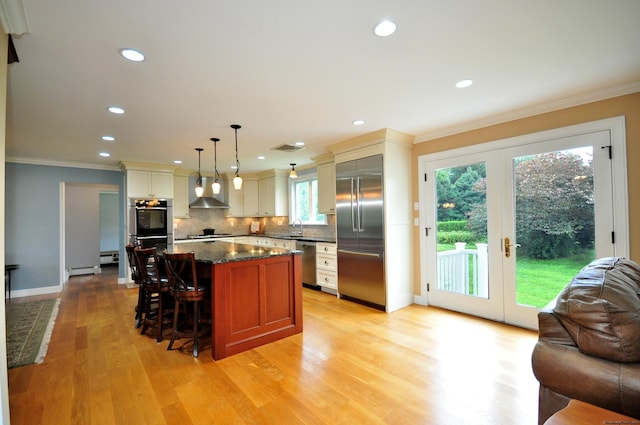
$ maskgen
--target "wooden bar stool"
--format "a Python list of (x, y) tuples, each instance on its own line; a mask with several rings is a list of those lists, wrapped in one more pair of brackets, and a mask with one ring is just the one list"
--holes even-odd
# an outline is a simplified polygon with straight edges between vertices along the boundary
[[(205, 279), (199, 280), (197, 274), (195, 256), (193, 252), (169, 254), (165, 250), (164, 255), (168, 279), (171, 289), (171, 293), (175, 299), (172, 336), (167, 350), (172, 350), (175, 338), (189, 337), (193, 338), (193, 356), (198, 358), (198, 339), (211, 331), (211, 320), (203, 318), (201, 314), (202, 304), (209, 297), (211, 282)], [(185, 308), (181, 318), (180, 305), (186, 305), (190, 303), (194, 305), (191, 313)]]
[(161, 273), (163, 268), (155, 247), (147, 248), (136, 247), (134, 251), (137, 264), (138, 273), (140, 274), (141, 284), (144, 290), (144, 316), (142, 319), (142, 327), (141, 334), (145, 334), (149, 328), (155, 329), (157, 342), (161, 342), (163, 338), (163, 326), (165, 319), (165, 315), (171, 310), (165, 308), (166, 298), (170, 290), (167, 278), (163, 277)]
[(126, 252), (132, 280), (138, 285), (139, 289), (138, 298), (138, 302), (135, 311), (136, 311), (135, 320), (135, 327), (136, 329), (140, 327), (143, 315), (144, 307), (144, 287), (142, 284), (140, 273), (138, 272), (137, 263), (135, 256), (134, 250), (137, 245), (129, 244), (125, 246)]

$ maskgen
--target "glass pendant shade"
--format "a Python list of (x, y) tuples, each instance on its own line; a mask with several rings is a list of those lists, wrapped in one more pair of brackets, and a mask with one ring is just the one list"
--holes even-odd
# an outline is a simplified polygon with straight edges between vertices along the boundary
[(215, 179), (213, 183), (212, 184), (212, 188), (213, 194), (219, 194), (221, 190), (221, 185), (218, 180), (220, 176), (218, 171), (217, 168), (217, 143), (221, 140), (218, 138), (211, 138), (210, 140), (215, 143), (214, 144), (214, 175)]
[(234, 188), (239, 191), (242, 187), (243, 180), (242, 177), (238, 176), (235, 176), (233, 179)]
[(241, 126), (237, 124), (232, 124), (234, 125), (229, 126), (234, 129), (235, 133), (235, 149), (236, 163), (236, 167), (235, 176), (233, 180), (235, 190), (241, 190), (242, 186), (243, 179), (239, 175), (240, 163), (238, 159), (238, 147), (237, 134), (237, 130), (241, 128)]
[(296, 178), (298, 177), (297, 173), (295, 169), (295, 163), (291, 163), (292, 168), (289, 175), (289, 178)]
[(221, 185), (220, 183), (216, 181), (217, 182), (212, 183), (212, 190), (214, 194), (219, 194), (221, 190)]
[(197, 197), (202, 197), (204, 193), (204, 189), (202, 186), (202, 176), (200, 170), (200, 162), (201, 152), (205, 149), (201, 148), (197, 148), (195, 149), (198, 153), (198, 176), (196, 182), (195, 192)]

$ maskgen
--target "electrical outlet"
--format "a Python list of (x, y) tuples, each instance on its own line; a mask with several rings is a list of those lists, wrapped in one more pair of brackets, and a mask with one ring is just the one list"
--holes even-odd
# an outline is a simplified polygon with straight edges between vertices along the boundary
[(283, 225), (283, 221), (282, 220), (278, 220), (277, 223), (278, 226), (282, 226)]

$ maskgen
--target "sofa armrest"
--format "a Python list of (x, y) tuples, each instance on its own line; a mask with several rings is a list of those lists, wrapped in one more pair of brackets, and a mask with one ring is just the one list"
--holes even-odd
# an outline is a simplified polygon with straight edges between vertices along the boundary
[[(591, 356), (581, 353), (577, 347), (555, 344), (539, 340), (535, 345), (532, 357), (533, 372), (541, 385), (561, 395), (572, 399), (576, 399), (633, 417), (640, 417), (640, 363), (619, 363)], [(545, 402), (541, 391), (540, 413)]]

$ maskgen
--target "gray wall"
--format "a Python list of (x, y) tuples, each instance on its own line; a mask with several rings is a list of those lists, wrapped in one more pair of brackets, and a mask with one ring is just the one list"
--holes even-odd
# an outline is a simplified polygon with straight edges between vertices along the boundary
[[(12, 273), (12, 291), (54, 286), (59, 284), (60, 264), (60, 182), (77, 183), (118, 185), (120, 195), (120, 258), (126, 258), (123, 242), (125, 201), (124, 174), (120, 171), (101, 170), (12, 163), (7, 162), (6, 166), (5, 185), (5, 224), (6, 228), (5, 247), (5, 264), (18, 263), (20, 268)], [(124, 277), (126, 262), (120, 261), (120, 277)]]
[(120, 220), (120, 205), (118, 193), (102, 192), (100, 194), (100, 250), (102, 252), (119, 250), (121, 245), (120, 240), (121, 231)]

